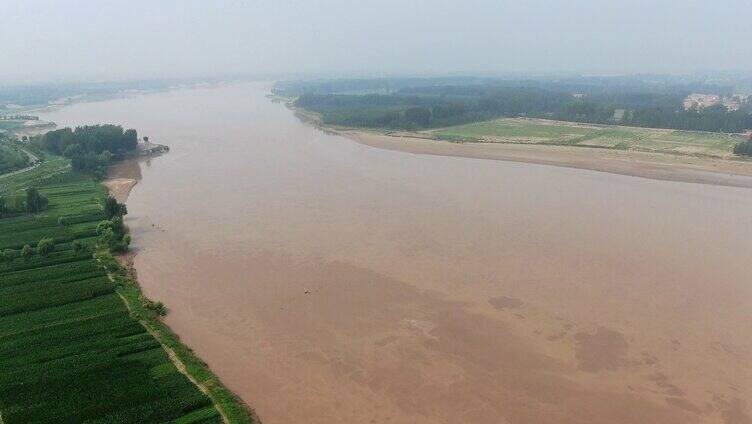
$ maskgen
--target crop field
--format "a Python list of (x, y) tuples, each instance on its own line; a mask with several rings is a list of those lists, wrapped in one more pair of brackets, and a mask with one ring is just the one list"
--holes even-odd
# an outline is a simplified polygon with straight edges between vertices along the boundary
[(0, 195), (7, 195), (11, 193), (17, 193), (30, 186), (38, 186), (45, 183), (58, 180), (64, 175), (68, 174), (67, 172), (70, 168), (69, 161), (63, 158), (55, 156), (51, 156), (37, 166), (22, 173), (14, 174), (0, 174)]
[(734, 145), (743, 138), (736, 135), (616, 126), (599, 126), (556, 121), (514, 118), (489, 121), (456, 126), (427, 131), (432, 138), (461, 141), (565, 145), (679, 154), (700, 155), (719, 157), (731, 157)]
[[(52, 238), (55, 242), (54, 250), (45, 257), (36, 252), (28, 258), (17, 257), (0, 261), (0, 413), (4, 424), (37, 422), (54, 423), (121, 423), (150, 422), (219, 423), (222, 419), (211, 401), (176, 368), (161, 345), (129, 311), (121, 296), (121, 281), (112, 282), (101, 265), (92, 255), (96, 224), (104, 217), (98, 205), (104, 195), (103, 187), (85, 177), (63, 172), (44, 179), (38, 190), (49, 199), (49, 206), (39, 215), (16, 213), (0, 219), (0, 250), (17, 249), (26, 244), (33, 246), (42, 238)], [(87, 250), (74, 252), (73, 239), (90, 246)], [(40, 176), (23, 174), (27, 185)], [(21, 194), (6, 187), (6, 195), (12, 198)], [(19, 187), (25, 183), (17, 178), (15, 182)]]

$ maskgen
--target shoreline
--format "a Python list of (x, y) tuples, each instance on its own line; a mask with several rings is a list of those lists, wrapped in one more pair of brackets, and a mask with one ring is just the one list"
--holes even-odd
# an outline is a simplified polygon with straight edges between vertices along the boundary
[[(154, 301), (145, 296), (138, 281), (134, 260), (139, 251), (131, 246), (125, 253), (111, 255), (120, 270), (108, 270), (111, 279), (117, 274), (125, 283), (118, 293), (129, 312), (136, 315), (139, 322), (160, 344), (177, 369), (203, 393), (210, 398), (221, 417), (223, 422), (228, 424), (237, 423), (257, 424), (261, 422), (254, 410), (238, 396), (223, 384), (217, 375), (210, 369), (208, 364), (196, 355), (191, 348), (182, 342), (179, 335), (174, 331), (157, 315), (145, 308), (144, 304), (153, 304)], [(126, 204), (132, 189), (142, 180), (139, 158), (131, 158), (114, 164), (109, 167), (107, 176), (101, 183), (109, 194), (113, 196), (118, 202)]]
[(342, 136), (366, 146), (407, 153), (503, 161), (553, 166), (586, 170), (665, 181), (692, 183), (747, 188), (752, 188), (752, 163), (745, 161), (632, 151), (551, 145), (500, 143), (456, 142), (409, 136), (395, 136), (359, 129), (344, 129), (327, 127), (314, 120), (315, 125), (323, 131)]
[[(696, 343), (705, 327), (719, 327), (691, 310), (696, 298), (708, 297), (723, 309), (724, 292), (715, 297), (702, 278), (714, 265), (682, 269), (681, 277), (658, 286), (645, 271), (650, 254), (667, 255), (663, 265), (680, 266), (674, 255), (686, 253), (675, 243), (686, 242), (694, 255), (706, 228), (685, 237), (678, 231), (692, 225), (696, 216), (716, 216), (714, 234), (722, 234), (744, 211), (728, 212), (711, 200), (706, 211), (691, 208), (698, 199), (725, 201), (744, 198), (744, 191), (653, 183), (547, 168), (387, 154), (388, 166), (371, 169), (367, 165), (375, 156), (339, 137), (330, 137), (306, 125), (279, 141), (270, 135), (298, 121), (292, 117), (248, 127), (245, 110), (226, 121), (218, 108), (215, 126), (204, 123), (184, 141), (203, 148), (180, 157), (180, 171), (149, 173), (147, 184), (128, 198), (133, 209), (130, 223), (144, 249), (137, 265), (145, 291), (176, 309), (165, 320), (239, 394), (270, 420), (296, 422), (317, 411), (311, 421), (324, 422), (324, 417), (367, 417), (371, 407), (383, 406), (373, 419), (409, 422), (416, 412), (427, 411), (424, 422), (443, 415), (460, 422), (485, 418), (465, 411), (491, 411), (468, 395), (452, 397), (452, 388), (440, 383), (454, 369), (466, 393), (478, 393), (503, 411), (496, 416), (516, 417), (552, 397), (572, 400), (548, 413), (582, 410), (581, 416), (606, 416), (614, 412), (600, 406), (621, 403), (652, 417), (682, 416), (682, 411), (663, 402), (661, 384), (675, 384), (686, 392), (689, 405), (703, 405), (706, 387), (726, 396), (734, 395), (725, 385), (736, 384), (744, 399), (744, 377), (724, 377), (735, 362), (705, 359), (711, 351)], [(196, 221), (179, 219), (174, 210), (190, 210), (196, 195), (220, 181), (242, 178), (270, 183), (261, 190), (225, 190), (229, 205), (262, 204), (237, 220), (237, 207), (198, 216), (224, 225), (192, 231)], [(264, 166), (255, 148), (275, 154), (273, 158), (319, 162), (288, 179), (275, 179), (276, 165)], [(215, 178), (191, 178), (217, 146), (201, 142), (224, 132), (220, 148), (244, 154), (236, 161), (214, 162), (205, 174)], [(743, 237), (721, 237), (710, 243), (726, 252), (744, 250)], [(670, 298), (695, 284), (700, 289), (678, 307)], [(587, 371), (588, 358), (610, 361), (616, 369)], [(666, 204), (683, 206), (678, 216), (652, 219)], [(146, 236), (150, 223), (171, 222), (172, 231)], [(610, 346), (628, 344), (626, 353), (600, 353), (598, 346)], [(682, 357), (673, 362), (671, 337), (682, 342)], [(645, 226), (612, 227), (614, 216)], [(312, 136), (323, 152), (299, 149)], [(545, 294), (566, 285), (568, 294), (553, 300)], [(429, 380), (421, 394), (399, 390)], [(331, 189), (326, 185), (343, 181), (358, 191)], [(693, 360), (700, 372), (688, 376), (681, 371)], [(296, 207), (315, 198), (312, 215)], [(260, 143), (250, 150), (245, 136), (253, 132)], [(554, 387), (556, 391), (524, 392), (528, 387)], [(505, 393), (525, 402), (518, 410)], [(514, 176), (506, 183), (494, 184), (498, 176)], [(734, 280), (718, 274), (719, 287)], [(637, 366), (645, 351), (655, 357)], [(500, 196), (485, 195), (486, 188), (499, 189)], [(652, 372), (668, 376), (656, 384)], [(602, 180), (622, 181), (610, 189)], [(431, 361), (410, 364), (418, 355)], [(542, 257), (534, 273), (526, 269)], [(219, 95), (214, 100), (237, 107)], [(189, 97), (202, 105), (206, 96)], [(540, 352), (553, 358), (538, 362)], [(670, 228), (664, 243), (661, 228)], [(446, 227), (439, 237), (433, 229)], [(441, 146), (464, 146), (444, 141)], [(377, 365), (368, 358), (382, 357)]]
[(138, 182), (138, 180), (127, 178), (107, 178), (101, 182), (107, 189), (108, 193), (114, 197), (119, 203), (125, 203), (129, 196), (130, 192)]
[[(485, 142), (458, 140), (440, 140), (420, 133), (398, 132), (387, 134), (374, 130), (363, 128), (330, 126), (321, 122), (318, 114), (295, 106), (292, 98), (271, 95), (273, 99), (293, 111), (298, 119), (327, 133), (341, 136), (363, 145), (398, 152), (438, 156), (501, 161), (579, 169), (655, 180), (746, 188), (752, 188), (752, 161), (629, 150), (622, 150), (580, 146), (570, 146), (551, 144)], [(575, 125), (586, 125), (577, 123), (567, 123)]]

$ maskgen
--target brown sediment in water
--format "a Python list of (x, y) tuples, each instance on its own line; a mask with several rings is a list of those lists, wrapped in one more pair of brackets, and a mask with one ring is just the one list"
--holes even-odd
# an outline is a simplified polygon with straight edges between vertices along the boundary
[(505, 296), (498, 297), (494, 297), (489, 299), (489, 303), (495, 308), (499, 310), (503, 310), (509, 308), (511, 309), (520, 307), (525, 303), (520, 300), (512, 298)]
[(579, 369), (588, 372), (598, 372), (604, 370), (609, 370), (613, 371), (628, 364), (625, 357), (628, 352), (628, 345), (621, 333), (601, 327), (599, 327), (593, 335), (582, 332), (575, 334), (574, 338), (576, 342), (576, 356)]
[(266, 423), (554, 423), (749, 423), (752, 393), (752, 287), (748, 283), (752, 268), (747, 252), (752, 251), (752, 200), (749, 189), (655, 180), (533, 164), (409, 154), (374, 148), (321, 132), (296, 120), (288, 109), (267, 101), (263, 87), (241, 85), (209, 90), (188, 90), (59, 110), (56, 123), (120, 122), (166, 141), (172, 153), (141, 169), (145, 177), (128, 198), (128, 224), (140, 253), (134, 258), (141, 284), (149, 298), (167, 303), (169, 324)]

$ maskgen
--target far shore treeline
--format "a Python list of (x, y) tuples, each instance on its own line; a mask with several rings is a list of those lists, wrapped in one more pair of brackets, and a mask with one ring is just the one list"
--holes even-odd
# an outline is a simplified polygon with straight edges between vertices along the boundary
[(278, 83), (273, 92), (280, 96), (297, 97), (296, 106), (319, 114), (324, 124), (344, 126), (412, 130), (441, 127), (506, 117), (529, 117), (595, 124), (609, 124), (682, 130), (736, 133), (752, 128), (752, 102), (742, 99), (737, 110), (729, 110), (723, 104), (685, 110), (682, 102), (691, 93), (718, 93), (722, 96), (734, 97), (734, 88), (720, 85), (677, 83), (670, 81), (659, 82), (630, 78), (582, 78), (571, 80), (506, 80), (467, 78), (449, 78), (445, 79), (404, 79), (306, 81)]
[(121, 159), (128, 156), (136, 150), (138, 136), (136, 130), (132, 129), (125, 130), (119, 125), (106, 124), (76, 127), (74, 131), (71, 127), (48, 132), (36, 138), (33, 143), (52, 154), (64, 156), (71, 160), (72, 169), (100, 178), (104, 177), (105, 169), (112, 160)]

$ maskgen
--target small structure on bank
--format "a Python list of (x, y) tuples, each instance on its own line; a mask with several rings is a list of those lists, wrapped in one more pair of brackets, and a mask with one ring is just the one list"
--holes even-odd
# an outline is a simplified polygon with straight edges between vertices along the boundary
[(169, 151), (169, 147), (165, 145), (158, 144), (150, 142), (148, 137), (144, 137), (139, 142), (137, 146), (138, 156), (153, 156), (160, 155)]

